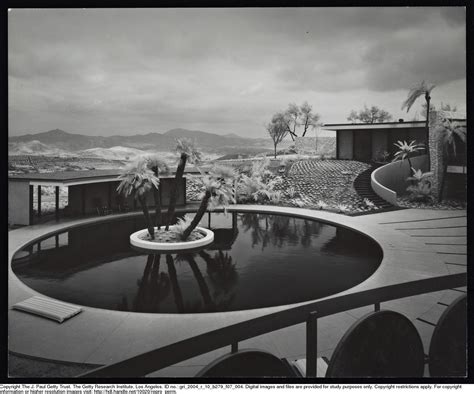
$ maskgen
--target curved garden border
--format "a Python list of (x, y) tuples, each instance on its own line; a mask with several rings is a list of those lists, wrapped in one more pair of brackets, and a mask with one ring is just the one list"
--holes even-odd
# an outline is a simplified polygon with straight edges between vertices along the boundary
[[(170, 251), (194, 249), (202, 247), (207, 245), (213, 242), (214, 238), (214, 234), (211, 230), (200, 227), (196, 227), (194, 231), (204, 233), (204, 237), (198, 240), (178, 242), (168, 243), (159, 242), (144, 240), (139, 237), (149, 232), (146, 228), (133, 233), (130, 236), (130, 243), (138, 248), (159, 251)], [(175, 226), (170, 226), (169, 229), (172, 232)], [(157, 228), (155, 226), (155, 231)]]

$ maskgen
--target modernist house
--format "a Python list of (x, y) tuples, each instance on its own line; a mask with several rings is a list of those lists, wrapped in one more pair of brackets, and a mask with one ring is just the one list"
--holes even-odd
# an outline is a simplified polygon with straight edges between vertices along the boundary
[(343, 159), (365, 161), (372, 161), (381, 153), (385, 151), (392, 155), (396, 150), (394, 144), (398, 141), (405, 141), (416, 140), (417, 143), (426, 144), (426, 133), (424, 121), (414, 121), (406, 122), (401, 120), (398, 122), (391, 122), (367, 124), (363, 123), (325, 124), (322, 129), (336, 131), (336, 159)]
[[(9, 176), (9, 223), (16, 225), (28, 225), (36, 223), (42, 216), (42, 208), (41, 193), (42, 187), (55, 187), (55, 214), (57, 219), (60, 215), (59, 202), (60, 187), (67, 187), (68, 193), (68, 204), (61, 214), (72, 216), (81, 216), (95, 214), (105, 207), (112, 211), (120, 211), (138, 208), (137, 203), (132, 197), (125, 198), (117, 193), (116, 189), (120, 182), (117, 178), (120, 174), (120, 170), (88, 170), (84, 171), (72, 171), (13, 175)], [(174, 175), (160, 177), (161, 187), (160, 186), (162, 206), (168, 206), (171, 186), (174, 179)], [(178, 196), (177, 205), (186, 205), (186, 177), (184, 177), (178, 188)], [(151, 191), (147, 197), (148, 206), (154, 206), (153, 195)], [(34, 199), (35, 187), (37, 191), (37, 203), (35, 207)], [(185, 172), (185, 175), (195, 172), (192, 168)]]

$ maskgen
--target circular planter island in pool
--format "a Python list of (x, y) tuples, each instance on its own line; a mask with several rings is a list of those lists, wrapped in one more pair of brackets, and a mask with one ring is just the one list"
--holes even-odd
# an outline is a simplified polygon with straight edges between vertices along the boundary
[(239, 311), (287, 305), (320, 299), (349, 289), (368, 279), (379, 268), (383, 255), (380, 245), (370, 237), (346, 227), (316, 219), (280, 213), (250, 212), (236, 210), (228, 214), (212, 213), (204, 226), (211, 228), (214, 234), (213, 242), (199, 248), (165, 251), (144, 249), (130, 244), (130, 234), (143, 230), (143, 218), (138, 215), (76, 226), (48, 234), (20, 249), (12, 259), (11, 269), (23, 283), (41, 294), (73, 304), (125, 312), (187, 314)]
[[(141, 249), (150, 250), (157, 252), (167, 252), (178, 251), (201, 248), (213, 242), (214, 238), (214, 234), (212, 230), (200, 227), (196, 227), (193, 231), (204, 235), (198, 239), (179, 242), (162, 242), (149, 240), (145, 239), (148, 233), (148, 229), (143, 229), (133, 233), (130, 236), (130, 244)], [(169, 232), (174, 232), (175, 226), (169, 226)], [(155, 227), (155, 234), (157, 230), (157, 227)]]

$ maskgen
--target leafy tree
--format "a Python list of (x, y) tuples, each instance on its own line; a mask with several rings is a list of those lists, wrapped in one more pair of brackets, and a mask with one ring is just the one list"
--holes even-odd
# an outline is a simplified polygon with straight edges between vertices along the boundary
[(442, 199), (447, 171), (448, 162), (450, 158), (457, 156), (457, 142), (462, 141), (465, 145), (466, 139), (466, 128), (457, 122), (449, 120), (448, 118), (443, 118), (438, 124), (435, 129), (435, 132), (443, 147), (444, 162), (443, 175), (440, 188), (440, 192), (438, 198)]
[(314, 128), (316, 128), (320, 119), (320, 115), (315, 113), (313, 115), (312, 111), (312, 107), (306, 102), (305, 102), (301, 105), (300, 109), (301, 117), (301, 124), (303, 127), (303, 131), (302, 136), (304, 137), (309, 129)]
[[(430, 110), (431, 92), (435, 86), (434, 84), (429, 85), (423, 80), (420, 84), (415, 86), (411, 88), (406, 99), (403, 103), (401, 108), (403, 109), (406, 108), (408, 113), (410, 109), (419, 97), (424, 96), (427, 111), (426, 112), (426, 123), (425, 127), (426, 131), (426, 144), (430, 143), (429, 142), (429, 118)], [(428, 163), (430, 163), (429, 149), (427, 149), (428, 159)]]
[(298, 119), (301, 114), (301, 112), (299, 108), (296, 104), (292, 103), (290, 103), (287, 110), (285, 111), (283, 120), (284, 119), (286, 121), (287, 127), (288, 132), (294, 141), (294, 137), (296, 137), (296, 128), (299, 124)]
[(159, 179), (147, 166), (147, 162), (142, 157), (127, 166), (124, 171), (119, 177), (121, 181), (117, 188), (117, 191), (125, 196), (133, 195), (139, 202), (142, 208), (146, 221), (149, 234), (151, 239), (154, 239), (154, 228), (148, 209), (146, 199), (146, 193), (148, 192), (153, 188), (159, 189)]
[[(267, 130), (269, 134), (272, 139), (274, 146), (274, 157), (276, 158), (277, 145), (282, 141), (289, 132), (291, 133), (293, 132), (289, 131), (289, 126), (287, 122), (287, 117), (279, 112), (278, 114), (274, 115), (271, 121), (267, 126)], [(292, 133), (292, 136), (297, 134)]]
[(379, 123), (392, 120), (392, 116), (386, 111), (376, 106), (371, 106), (369, 109), (366, 105), (363, 109), (358, 112), (353, 109), (347, 118), (348, 121), (355, 123), (359, 122), (371, 124), (375, 123)]
[(165, 229), (169, 231), (169, 226), (173, 217), (174, 216), (177, 198), (177, 194), (178, 187), (182, 180), (186, 164), (188, 162), (192, 164), (198, 162), (201, 158), (201, 153), (197, 149), (194, 144), (190, 139), (182, 138), (184, 139), (177, 139), (176, 151), (178, 152), (180, 156), (173, 186), (171, 190), (170, 196), (170, 200), (167, 215), (167, 224)]
[[(451, 106), (449, 103), (445, 104), (442, 101), (441, 103), (439, 111), (439, 112), (444, 113), (448, 112), (452, 113), (457, 111), (457, 106)], [(427, 117), (427, 113), (426, 109), (427, 107), (426, 103), (422, 103), (422, 115), (425, 120)], [(430, 113), (436, 111), (436, 107), (432, 104), (430, 104)]]

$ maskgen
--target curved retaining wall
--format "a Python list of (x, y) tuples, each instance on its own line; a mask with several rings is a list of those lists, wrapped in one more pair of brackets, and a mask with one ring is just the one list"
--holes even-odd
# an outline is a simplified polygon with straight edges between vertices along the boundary
[[(405, 191), (408, 185), (406, 178), (410, 176), (410, 169), (407, 160), (389, 163), (373, 171), (371, 175), (371, 186), (376, 194), (393, 205), (397, 205), (397, 194), (403, 194)], [(411, 158), (412, 166), (416, 169), (420, 169), (424, 172), (428, 171), (428, 155), (422, 155)]]

